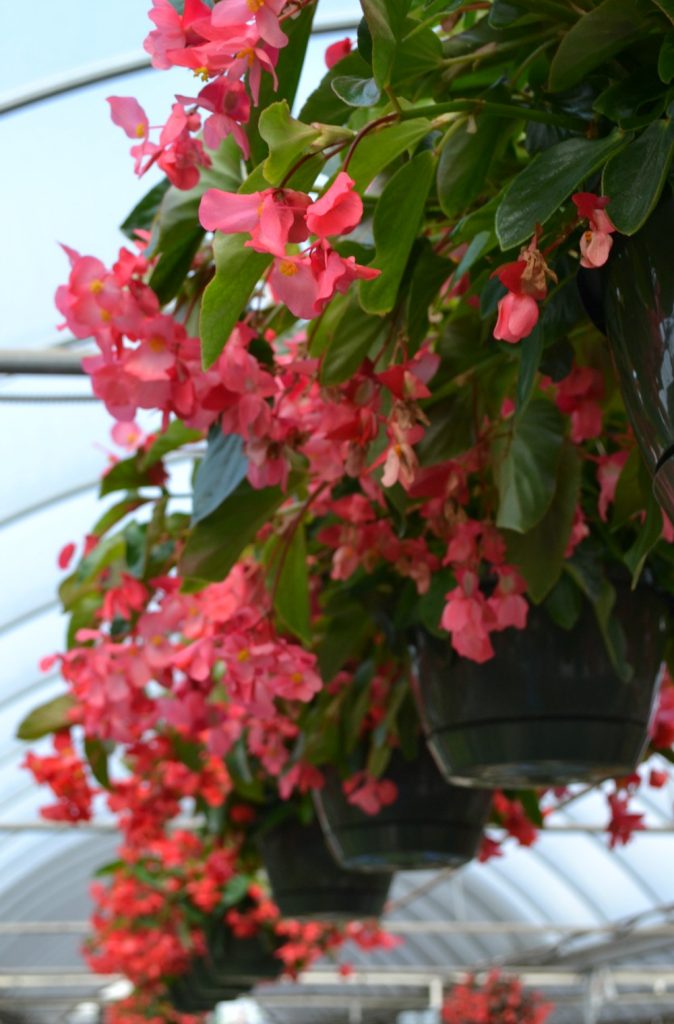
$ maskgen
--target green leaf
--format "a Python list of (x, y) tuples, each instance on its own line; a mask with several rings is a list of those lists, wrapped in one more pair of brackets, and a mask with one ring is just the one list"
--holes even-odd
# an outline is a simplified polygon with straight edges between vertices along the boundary
[[(274, 602), (276, 611), (285, 626), (306, 645), (311, 643), (309, 584), (305, 532), (303, 524), (300, 523), (294, 531), (288, 545), (284, 537), (280, 538), (277, 550), (277, 557), (284, 560), (275, 587), (275, 595)], [(272, 571), (277, 570), (276, 566), (272, 566)]]
[(362, 6), (372, 40), (372, 68), (376, 82), (383, 89), (390, 84), (397, 46), (403, 32), (407, 12), (411, 0), (362, 0)]
[(571, 630), (578, 620), (582, 609), (582, 596), (581, 592), (568, 574), (564, 572), (546, 598), (544, 604), (544, 608), (554, 622), (563, 629)]
[(214, 582), (225, 578), (243, 550), (254, 538), (260, 528), (269, 520), (286, 496), (280, 487), (269, 487), (258, 490), (253, 489), (247, 481), (243, 481), (238, 487), (216, 510), (196, 524), (190, 533), (179, 566), (179, 573), (185, 577)]
[(438, 196), (443, 212), (451, 219), (464, 212), (481, 193), (494, 158), (498, 155), (502, 142), (512, 131), (511, 122), (498, 118), (483, 116), (476, 120), (476, 130), (470, 131), (466, 122), (456, 131), (451, 133), (441, 153), (437, 171), (437, 184)]
[(142, 472), (163, 459), (165, 455), (186, 445), (195, 443), (202, 440), (204, 432), (186, 427), (181, 420), (175, 418), (169, 425), (156, 439), (151, 445), (147, 451), (140, 453), (138, 460), (138, 465)]
[(225, 435), (217, 424), (209, 434), (206, 456), (199, 466), (194, 486), (192, 522), (197, 523), (204, 519), (217, 509), (221, 504), (238, 486), (246, 475), (248, 462), (243, 450), (243, 440), (237, 435)]
[(546, 512), (534, 528), (522, 534), (504, 530), (509, 561), (518, 567), (526, 581), (530, 597), (536, 603), (543, 601), (557, 582), (562, 571), (565, 552), (573, 525), (574, 515), (579, 496), (581, 467), (579, 458), (573, 445), (567, 442), (563, 445), (558, 466), (554, 496)]
[(669, 19), (674, 24), (674, 0), (653, 0), (660, 9)]
[(612, 614), (616, 598), (615, 590), (596, 563), (587, 558), (581, 548), (565, 564), (566, 569), (593, 606), (597, 622), (610, 660), (620, 679), (627, 682), (633, 677), (634, 669), (626, 660), (626, 643), (621, 625)]
[(631, 519), (647, 509), (652, 493), (652, 484), (649, 472), (638, 449), (634, 448), (631, 452), (619, 476), (610, 517), (610, 526), (613, 531), (624, 525)]
[(674, 32), (670, 32), (663, 40), (659, 53), (658, 62), (658, 74), (662, 82), (666, 84), (670, 84), (674, 78)]
[(358, 52), (352, 52), (326, 73), (317, 89), (310, 95), (301, 110), (299, 116), (302, 121), (306, 123), (316, 122), (342, 126), (349, 118), (354, 111), (332, 90), (332, 82), (339, 77), (353, 77), (363, 79), (367, 78), (371, 73), (371, 67)]
[[(301, 73), (304, 66), (307, 47), (309, 42), (316, 4), (309, 4), (300, 11), (298, 16), (286, 19), (282, 25), (288, 37), (288, 44), (280, 50), (275, 69), (278, 89), (271, 75), (263, 73), (259, 100), (252, 108), (247, 130), (250, 146), (252, 163), (256, 165), (262, 162), (266, 155), (266, 147), (257, 130), (258, 122), (262, 112), (271, 104), (279, 100), (286, 100), (291, 110), (297, 93)], [(305, 121), (317, 119), (300, 117)]]
[(617, 229), (623, 234), (632, 235), (644, 224), (655, 207), (665, 184), (674, 153), (674, 123), (668, 119), (660, 119), (655, 121), (610, 161), (605, 168), (602, 181), (602, 190), (610, 199), (610, 216)]
[(105, 474), (101, 479), (99, 495), (101, 497), (119, 490), (135, 490), (140, 487), (153, 485), (152, 472), (151, 467), (141, 469), (139, 456), (135, 455), (132, 457), (115, 463)]
[(631, 585), (633, 589), (637, 584), (647, 558), (650, 552), (660, 539), (662, 534), (663, 520), (662, 512), (652, 491), (649, 495), (645, 521), (640, 528), (635, 542), (625, 555), (624, 560), (632, 575)]
[(563, 417), (553, 404), (545, 399), (539, 398), (531, 401), (520, 415), (514, 416), (510, 437), (495, 440), (493, 447), (496, 483), (499, 494), (499, 505), (495, 524), (500, 528), (526, 533), (541, 520), (550, 506), (555, 493), (558, 467), (561, 454), (564, 425)]
[(309, 146), (320, 136), (318, 130), (291, 117), (287, 101), (283, 100), (272, 104), (261, 113), (259, 120), (259, 133), (269, 147), (269, 155), (264, 163), (264, 176), (271, 185), (279, 185), (294, 163), (307, 152)]
[(349, 107), (370, 107), (376, 105), (381, 97), (381, 92), (374, 79), (370, 78), (363, 79), (350, 76), (339, 75), (332, 80), (331, 87), (335, 94)]
[(364, 136), (357, 146), (349, 165), (349, 174), (355, 180), (357, 190), (363, 189), (383, 170), (394, 160), (413, 147), (431, 131), (431, 122), (425, 118), (417, 118), (385, 126)]
[(148, 498), (128, 498), (116, 503), (108, 509), (97, 521), (91, 531), (92, 536), (101, 537), (119, 522), (132, 512), (147, 503), (150, 499)]
[(70, 727), (72, 723), (69, 716), (70, 711), (76, 706), (76, 700), (69, 694), (63, 694), (32, 710), (19, 724), (16, 735), (18, 739), (28, 741), (36, 740), (44, 736)]
[(543, 332), (539, 322), (528, 336), (522, 340), (519, 346), (520, 362), (516, 399), (518, 411), (525, 407), (531, 396), (543, 351)]
[(168, 179), (163, 179), (148, 192), (135, 206), (120, 226), (120, 230), (132, 241), (137, 237), (135, 233), (138, 229), (145, 230), (150, 229), (158, 213), (165, 194), (171, 185)]
[(213, 245), (215, 265), (215, 275), (205, 290), (202, 302), (200, 318), (200, 334), (202, 345), (202, 361), (205, 369), (209, 368), (219, 357), (232, 331), (239, 319), (256, 285), (273, 260), (271, 255), (258, 253), (245, 246), (246, 236), (241, 234), (231, 235), (216, 233)]
[(215, 187), (235, 192), (241, 183), (241, 153), (232, 136), (224, 140), (220, 147), (212, 156), (213, 165), (210, 169), (202, 171), (198, 185), (190, 190), (180, 190), (174, 187), (168, 189), (159, 208), (155, 229), (147, 254), (160, 257), (149, 282), (163, 305), (177, 294), (187, 274), (204, 235), (204, 231), (198, 220), (198, 208), (201, 197), (208, 188)]
[(320, 366), (319, 377), (321, 383), (327, 386), (337, 384), (347, 380), (355, 373), (370, 350), (384, 334), (385, 326), (379, 317), (370, 316), (361, 309), (355, 295), (350, 295), (347, 300), (339, 317), (329, 333), (326, 349)]
[(595, 172), (630, 139), (618, 130), (605, 138), (593, 141), (579, 138), (567, 139), (542, 152), (515, 177), (506, 191), (496, 213), (496, 231), (502, 251), (529, 241), (538, 224), (543, 225), (586, 178)]
[(473, 389), (469, 384), (457, 389), (451, 394), (444, 397), (425, 410), (430, 422), (417, 448), (420, 464), (425, 467), (438, 464), (469, 450), (475, 443), (477, 439), (474, 411), (475, 398)]
[(549, 88), (553, 93), (566, 90), (584, 80), (589, 73), (638, 39), (644, 28), (644, 18), (653, 10), (648, 0), (604, 0), (599, 5), (580, 18), (564, 36), (554, 56), (550, 67)]
[(94, 737), (86, 737), (84, 744), (85, 754), (93, 776), (100, 785), (107, 789), (110, 789), (110, 782), (108, 764), (109, 755), (113, 748), (113, 744)]
[(394, 306), (407, 261), (420, 227), (434, 171), (434, 157), (429, 151), (423, 151), (401, 167), (391, 178), (379, 199), (374, 213), (373, 230), (376, 248), (374, 266), (382, 271), (377, 279), (360, 282), (360, 298), (363, 308), (369, 313), (386, 313)]
[[(412, 270), (407, 298), (406, 319), (406, 328), (409, 342), (408, 355), (413, 355), (425, 337), (429, 324), (429, 307), (438, 294), (442, 286), (455, 271), (455, 265), (449, 260), (437, 254), (429, 240), (424, 238), (415, 248), (413, 253)], [(458, 274), (454, 280), (460, 280)]]

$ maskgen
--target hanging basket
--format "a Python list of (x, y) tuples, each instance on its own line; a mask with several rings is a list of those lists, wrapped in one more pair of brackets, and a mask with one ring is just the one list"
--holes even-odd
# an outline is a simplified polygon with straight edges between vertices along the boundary
[(249, 991), (259, 982), (276, 978), (282, 970), (282, 964), (274, 955), (274, 944), (265, 936), (256, 936), (248, 938), (236, 938), (228, 928), (219, 922), (213, 924), (207, 936), (207, 954), (194, 959), (185, 975), (175, 981), (169, 988), (170, 1001), (179, 1012), (192, 1013), (209, 1011), (220, 1002), (235, 999)]
[(616, 603), (612, 614), (624, 631), (626, 663), (634, 668), (630, 680), (623, 681), (611, 663), (591, 606), (585, 601), (576, 625), (568, 631), (556, 626), (543, 609), (531, 606), (525, 630), (510, 629), (492, 636), (496, 656), (482, 665), (457, 656), (448, 643), (423, 631), (419, 633), (415, 692), (429, 747), (448, 780), (467, 786), (515, 787), (590, 782), (631, 774), (642, 756), (663, 653), (665, 626), (660, 599), (645, 585), (633, 593), (626, 584), (616, 587)]
[[(674, 267), (671, 251), (671, 238), (674, 231), (674, 200), (670, 197), (661, 203), (640, 231), (630, 238), (617, 236), (607, 269), (594, 283), (594, 289), (601, 288), (606, 330), (614, 360), (626, 409), (642, 453), (653, 478), (656, 497), (670, 518), (674, 520)], [(588, 277), (594, 272), (586, 271), (584, 276)]]
[(296, 819), (288, 818), (263, 835), (260, 841), (260, 847), (272, 890), (273, 897), (284, 917), (307, 919), (345, 920), (375, 918), (381, 916), (392, 879), (391, 872), (374, 872), (367, 874), (346, 870), (339, 866), (328, 849), (318, 820), (306, 826)]
[(398, 790), (397, 799), (372, 816), (347, 801), (338, 774), (334, 772), (328, 775), (323, 789), (314, 794), (315, 803), (326, 840), (333, 854), (345, 868), (361, 871), (422, 869), (462, 866), (476, 855), (491, 804), (491, 790), (469, 790), (447, 784), (426, 748), (422, 748), (416, 760), (408, 761), (399, 753), (393, 755), (385, 777), (395, 783)]

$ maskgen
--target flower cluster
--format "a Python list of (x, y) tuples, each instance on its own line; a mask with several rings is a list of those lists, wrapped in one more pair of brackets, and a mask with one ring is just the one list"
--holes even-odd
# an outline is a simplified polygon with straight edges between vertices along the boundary
[(498, 971), (491, 971), (482, 984), (473, 976), (469, 976), (465, 982), (454, 987), (444, 1001), (442, 1015), (443, 1024), (543, 1024), (554, 1008), (553, 1004), (543, 1002), (538, 993), (525, 991), (519, 979), (503, 975)]
[(181, 14), (169, 0), (154, 0), (150, 16), (156, 27), (148, 36), (144, 44), (155, 68), (186, 67), (208, 82), (195, 97), (178, 95), (167, 120), (160, 129), (157, 143), (150, 140), (150, 125), (146, 113), (134, 97), (108, 97), (112, 119), (136, 144), (131, 148), (136, 173), (140, 176), (156, 163), (178, 189), (190, 189), (198, 184), (201, 168), (211, 167), (211, 159), (196, 133), (202, 130), (206, 148), (216, 150), (222, 141), (232, 135), (246, 159), (249, 155), (248, 138), (243, 126), (249, 121), (252, 101), (258, 103), (262, 72), (270, 73), (276, 85), (275, 67), (279, 52), (288, 42), (279, 22), (284, 0), (266, 0), (253, 4), (228, 0), (210, 6), (200, 0), (186, 0)]
[[(251, 237), (245, 244), (260, 253), (268, 253), (274, 258), (268, 284), (275, 301), (283, 303), (297, 318), (312, 319), (321, 313), (336, 293), (345, 293), (354, 280), (370, 280), (379, 276), (379, 270), (357, 264), (354, 257), (341, 257), (330, 245), (328, 237), (348, 234), (361, 220), (363, 208), (360, 196), (353, 190), (354, 182), (345, 172), (340, 172), (325, 193), (313, 203), (306, 193), (281, 188), (246, 194), (232, 193), (210, 188), (202, 197), (199, 210), (200, 223), (208, 230), (218, 230), (228, 234), (249, 233)], [(317, 240), (300, 253), (288, 249), (306, 241), (312, 234)]]

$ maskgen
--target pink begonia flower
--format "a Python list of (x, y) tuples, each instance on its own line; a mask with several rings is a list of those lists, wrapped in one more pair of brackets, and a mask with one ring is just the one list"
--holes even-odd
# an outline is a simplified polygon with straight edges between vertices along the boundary
[(634, 832), (646, 829), (643, 813), (629, 812), (629, 797), (615, 793), (608, 795), (607, 800), (611, 816), (607, 829), (610, 835), (609, 846), (612, 850), (617, 846), (627, 844), (633, 836)]
[(330, 69), (345, 57), (352, 51), (352, 41), (347, 37), (328, 46), (325, 51), (324, 58), (326, 66)]
[(324, 775), (312, 765), (301, 763), (297, 763), (284, 775), (278, 780), (278, 788), (279, 794), (283, 800), (288, 800), (295, 790), (301, 793), (307, 793), (314, 789), (321, 789), (324, 784)]
[(587, 220), (590, 228), (584, 232), (580, 240), (581, 258), (581, 266), (590, 269), (601, 267), (606, 263), (612, 247), (613, 242), (612, 235), (616, 230), (605, 209), (610, 201), (608, 197), (599, 197), (592, 193), (576, 193), (571, 197), (577, 209), (579, 218)]
[(481, 664), (493, 657), (494, 653), (489, 634), (496, 627), (496, 617), (479, 588), (479, 582), (475, 573), (461, 569), (457, 574), (458, 586), (446, 595), (446, 603), (441, 619), (441, 626), (452, 634), (452, 646), (458, 654)]
[(395, 784), (391, 780), (374, 778), (365, 771), (359, 771), (341, 784), (348, 802), (369, 815), (376, 815), (382, 808), (395, 802), (398, 796), (398, 790)]
[(539, 315), (538, 302), (545, 298), (547, 291), (547, 278), (557, 279), (548, 267), (543, 254), (538, 250), (536, 236), (531, 243), (520, 250), (518, 260), (506, 264), (497, 269), (491, 276), (496, 276), (509, 291), (498, 303), (498, 318), (493, 337), (514, 344), (530, 334), (538, 320)]
[(607, 521), (609, 506), (613, 503), (618, 482), (624, 466), (629, 456), (628, 451), (620, 451), (604, 456), (600, 456), (598, 460), (597, 477), (600, 489), (598, 504), (598, 509), (600, 517), (603, 522)]
[(251, 239), (248, 244), (257, 251), (285, 256), (285, 244), (302, 242), (309, 236), (305, 221), (305, 212), (310, 203), (309, 197), (304, 193), (286, 189), (271, 189), (249, 194), (232, 193), (217, 189), (208, 189), (201, 198), (199, 209), (199, 221), (206, 230), (219, 230), (229, 234), (240, 233), (251, 233)]
[(268, 72), (272, 77), (274, 89), (279, 88), (275, 68), (279, 54), (279, 49), (263, 42), (255, 28), (249, 25), (241, 25), (227, 26), (219, 28), (211, 23), (201, 28), (208, 41), (194, 48), (194, 59), (198, 61), (212, 73), (226, 72), (229, 78), (242, 78), (245, 74), (254, 103), (258, 105), (262, 71)]
[(498, 314), (497, 323), (493, 332), (496, 339), (512, 343), (516, 343), (531, 333), (539, 318), (539, 308), (537, 302), (531, 296), (509, 292), (498, 302)]
[(361, 221), (363, 210), (362, 201), (358, 193), (353, 191), (355, 183), (346, 172), (340, 172), (326, 192), (315, 202), (310, 205), (306, 212), (306, 222), (309, 232), (322, 238), (349, 233)]
[(146, 439), (146, 435), (134, 420), (130, 422), (119, 422), (114, 425), (111, 430), (111, 436), (113, 441), (119, 446), (128, 451), (134, 451), (143, 445)]
[(60, 550), (57, 561), (58, 566), (61, 570), (65, 570), (69, 567), (76, 550), (76, 545), (71, 542), (67, 544)]
[(574, 514), (574, 518), (570, 535), (564, 554), (566, 560), (572, 556), (576, 548), (590, 533), (582, 508), (577, 504)]
[(495, 623), (494, 630), (503, 630), (510, 627), (521, 629), (526, 627), (529, 606), (526, 600), (522, 595), (526, 592), (526, 582), (514, 568), (509, 566), (502, 566), (497, 569), (498, 581), (497, 586), (487, 602), (495, 617)]
[(557, 407), (571, 418), (571, 439), (575, 444), (601, 435), (603, 412), (600, 402), (604, 396), (604, 381), (601, 373), (589, 367), (574, 366), (569, 374), (558, 383), (555, 402)]
[(254, 18), (256, 28), (260, 38), (274, 47), (281, 48), (287, 44), (288, 39), (280, 27), (278, 16), (283, 8), (285, 0), (226, 0), (226, 2), (216, 4), (211, 15), (212, 24), (217, 28), (226, 28), (243, 26)]
[(149, 132), (149, 121), (145, 112), (136, 99), (132, 97), (111, 96), (106, 99), (110, 106), (112, 122), (122, 128), (128, 137), (134, 139), (147, 139)]
[(211, 22), (211, 8), (201, 0), (185, 0), (183, 14), (179, 14), (174, 5), (168, 0), (153, 0), (153, 9), (148, 15), (157, 28), (151, 31), (144, 41), (143, 45), (146, 52), (150, 54), (153, 67), (166, 70), (176, 65), (197, 68), (201, 65), (195, 62), (192, 50), (195, 44), (203, 40), (200, 29)]
[(210, 112), (211, 116), (206, 119), (203, 126), (203, 137), (207, 146), (212, 149), (217, 149), (221, 142), (232, 133), (245, 158), (249, 156), (249, 145), (247, 137), (241, 126), (249, 120), (250, 112), (250, 99), (243, 83), (225, 76), (221, 76), (204, 87), (195, 98), (180, 95), (176, 98), (183, 104), (193, 103)]

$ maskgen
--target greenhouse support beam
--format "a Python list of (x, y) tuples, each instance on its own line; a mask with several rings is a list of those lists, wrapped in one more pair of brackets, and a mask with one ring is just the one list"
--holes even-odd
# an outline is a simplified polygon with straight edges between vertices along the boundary
[(81, 365), (82, 353), (59, 349), (4, 349), (0, 350), (0, 373), (14, 375), (44, 375), (53, 376), (58, 375), (79, 376), (86, 375)]

